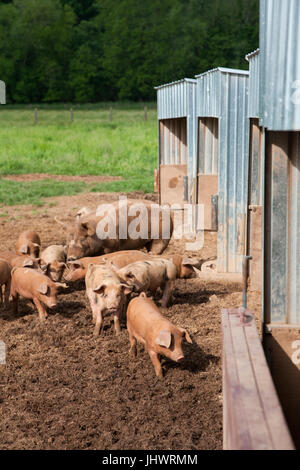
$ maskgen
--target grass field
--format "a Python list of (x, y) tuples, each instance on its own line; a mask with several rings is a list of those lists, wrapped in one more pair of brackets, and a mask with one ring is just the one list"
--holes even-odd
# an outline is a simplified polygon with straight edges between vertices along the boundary
[[(144, 118), (144, 104), (107, 103), (95, 105), (38, 105), (38, 122), (34, 124), (34, 106), (0, 106), (0, 205), (8, 205), (32, 203), (40, 205), (45, 197), (74, 194), (83, 191), (127, 191), (142, 190), (146, 192), (153, 192), (153, 170), (157, 165), (157, 125), (155, 104), (148, 103), (147, 122)], [(59, 175), (97, 175), (120, 176), (123, 180), (103, 183), (68, 182), (48, 180), (19, 182), (3, 180), (4, 175), (43, 173)], [(71, 122), (70, 107), (72, 107), (74, 122)], [(112, 121), (110, 121), (110, 107), (112, 107)]]

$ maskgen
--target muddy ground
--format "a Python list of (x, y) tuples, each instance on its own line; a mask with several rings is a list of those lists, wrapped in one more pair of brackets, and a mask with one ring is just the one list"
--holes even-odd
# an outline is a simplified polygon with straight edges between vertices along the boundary
[[(176, 281), (173, 306), (162, 311), (170, 320), (188, 330), (194, 342), (183, 347), (187, 359), (179, 365), (163, 359), (165, 379), (157, 380), (148, 354), (139, 346), (137, 360), (130, 359), (128, 354), (129, 344), (127, 331), (124, 327), (120, 336), (116, 338), (111, 324), (108, 320), (102, 337), (94, 339), (90, 309), (85, 296), (84, 284), (76, 284), (60, 295), (57, 309), (44, 324), (40, 324), (36, 313), (27, 301), (20, 301), (20, 313), (17, 318), (8, 310), (0, 310), (0, 339), (7, 344), (7, 365), (0, 365), (0, 449), (177, 449), (222, 449), (222, 388), (220, 311), (224, 307), (239, 307), (242, 302), (241, 285), (228, 282), (208, 282), (192, 279)], [(44, 207), (38, 209), (30, 206), (5, 208), (8, 216), (0, 219), (0, 251), (13, 248), (18, 234), (25, 229), (37, 230), (40, 234), (43, 246), (64, 241), (64, 232), (53, 220), (54, 215), (69, 222), (82, 206), (96, 207), (100, 201), (113, 201), (119, 195), (94, 193), (49, 199)], [(216, 256), (216, 234), (206, 234), (204, 248), (194, 254), (199, 260)], [(249, 293), (249, 307), (259, 316), (260, 297), (258, 293)], [(184, 243), (172, 240), (166, 253), (183, 252)], [(140, 193), (133, 193), (132, 197), (145, 197)], [(145, 195), (149, 199), (154, 199), (153, 195)]]

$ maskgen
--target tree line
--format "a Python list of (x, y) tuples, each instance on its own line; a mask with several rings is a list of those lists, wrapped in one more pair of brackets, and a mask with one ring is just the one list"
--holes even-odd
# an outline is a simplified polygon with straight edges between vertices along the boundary
[(245, 54), (257, 48), (259, 31), (259, 0), (58, 0), (2, 0), (0, 7), (0, 79), (6, 81), (8, 102), (17, 103), (62, 102), (91, 102), (125, 100), (155, 100), (154, 86), (197, 74), (218, 66), (246, 69)]

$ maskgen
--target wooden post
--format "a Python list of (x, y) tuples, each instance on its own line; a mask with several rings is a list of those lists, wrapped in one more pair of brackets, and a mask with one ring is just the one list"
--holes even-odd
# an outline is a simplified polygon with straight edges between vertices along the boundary
[(37, 125), (38, 121), (38, 110), (39, 109), (35, 108), (34, 113), (34, 125)]
[(109, 120), (112, 121), (112, 107), (110, 107)]
[(71, 108), (70, 111), (70, 116), (71, 124), (74, 120), (74, 117), (73, 108)]
[(148, 106), (144, 107), (144, 120), (147, 121), (148, 119), (147, 113), (148, 109), (147, 111), (147, 107)]

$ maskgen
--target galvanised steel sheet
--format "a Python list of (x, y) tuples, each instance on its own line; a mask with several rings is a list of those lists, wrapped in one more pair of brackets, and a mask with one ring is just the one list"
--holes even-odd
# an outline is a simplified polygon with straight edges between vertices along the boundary
[[(159, 126), (159, 164), (187, 164), (188, 170), (188, 198), (191, 199), (193, 182), (192, 177), (195, 171), (196, 159), (196, 138), (197, 134), (196, 127), (195, 109), (196, 101), (196, 80), (192, 79), (184, 79), (179, 81), (170, 83), (156, 87), (157, 93), (157, 103)], [(162, 136), (160, 122), (165, 123), (163, 135)], [(183, 129), (182, 118), (186, 119), (186, 129)]]
[(260, 83), (259, 78), (259, 48), (257, 50), (247, 55), (246, 59), (249, 63), (249, 73), (250, 71), (249, 80), (249, 101), (248, 116), (251, 118), (259, 118), (259, 99), (260, 101), (259, 92), (259, 87)]
[(300, 197), (300, 132), (266, 132), (266, 181), (265, 218), (265, 258), (264, 275), (265, 279), (264, 292), (265, 303), (264, 312), (266, 323), (284, 323), (300, 325), (300, 288)]
[(6, 91), (5, 82), (0, 80), (0, 104), (6, 104)]
[[(242, 259), (246, 252), (246, 228), (248, 193), (249, 138), (248, 97), (248, 90), (249, 72), (231, 69), (219, 68), (197, 76), (197, 118), (213, 117), (218, 119), (219, 123), (218, 162), (218, 186), (219, 190), (218, 209), (218, 272), (242, 272)], [(208, 167), (197, 161), (197, 168)], [(212, 155), (205, 155), (209, 159)]]
[(261, 124), (270, 130), (283, 131), (300, 130), (300, 16), (300, 0), (261, 0), (260, 5), (260, 89), (261, 94), (260, 107), (260, 114)]

